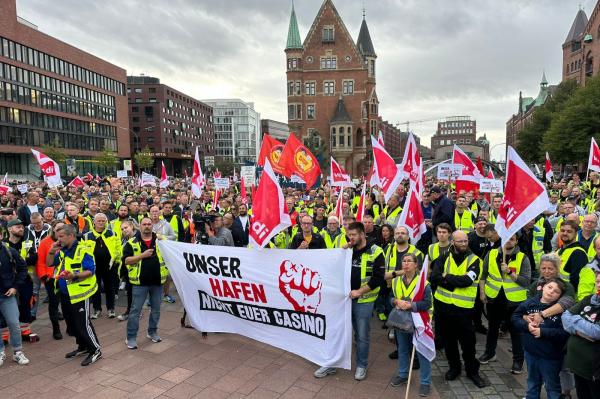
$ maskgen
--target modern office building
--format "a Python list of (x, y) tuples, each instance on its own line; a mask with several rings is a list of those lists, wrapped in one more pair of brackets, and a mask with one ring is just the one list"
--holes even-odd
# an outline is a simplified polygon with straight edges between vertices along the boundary
[(479, 157), (483, 160), (489, 160), (489, 142), (485, 135), (477, 138), (477, 134), (476, 121), (468, 116), (452, 116), (438, 122), (438, 127), (436, 132), (431, 139), (431, 149), (435, 158), (439, 160), (443, 160), (451, 158), (454, 144), (459, 145), (463, 151), (473, 158)]
[(46, 144), (55, 143), (62, 148), (67, 158), (76, 160), (75, 166), (78, 174), (103, 172), (92, 159), (105, 149), (115, 151), (121, 159), (130, 157), (126, 88), (126, 71), (121, 68), (39, 31), (35, 25), (17, 16), (16, 0), (0, 0), (0, 171), (15, 175), (39, 176), (40, 171), (31, 153), (31, 148), (39, 149)]
[(129, 101), (129, 114), (131, 130), (131, 145), (133, 154), (147, 147), (154, 158), (156, 173), (160, 173), (159, 167), (164, 160), (168, 175), (182, 176), (185, 169), (191, 177), (192, 163), (196, 147), (199, 147), (199, 153), (202, 163), (206, 156), (214, 156), (213, 112), (210, 106), (160, 82), (158, 78), (146, 76), (128, 76), (127, 81), (128, 85), (127, 90)]
[[(269, 134), (272, 137), (280, 141), (285, 142), (290, 134), (290, 130), (288, 124), (283, 122), (279, 122), (274, 120), (268, 119), (261, 119), (261, 144), (263, 138), (265, 134)], [(260, 143), (259, 146), (260, 149)]]
[(211, 99), (202, 101), (213, 108), (213, 120), (215, 157), (216, 161), (232, 162), (236, 166), (255, 163), (258, 154), (261, 131), (260, 115), (254, 108), (254, 103), (244, 101), (240, 99)]

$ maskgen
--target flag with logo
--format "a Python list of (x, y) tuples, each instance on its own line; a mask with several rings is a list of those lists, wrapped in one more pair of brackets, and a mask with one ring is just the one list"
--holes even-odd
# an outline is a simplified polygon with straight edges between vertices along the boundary
[(512, 147), (508, 146), (506, 166), (506, 171), (504, 195), (502, 202), (498, 211), (498, 215), (495, 227), (503, 245), (526, 224), (537, 217), (541, 213), (550, 208), (551, 206), (546, 189)]
[(44, 176), (44, 179), (50, 188), (61, 186), (62, 183), (59, 164), (44, 154), (36, 150), (32, 149), (31, 150), (37, 161)]
[(191, 187), (193, 195), (197, 198), (201, 198), (202, 194), (202, 189), (205, 185), (205, 180), (201, 169), (201, 165), (200, 160), (198, 147), (196, 147), (196, 151), (193, 166), (192, 183)]
[(461, 176), (456, 179), (456, 192), (463, 190), (466, 192), (470, 191), (474, 193), (478, 192), (479, 188), (479, 180), (483, 177), (475, 164), (471, 160), (468, 155), (463, 152), (457, 145), (454, 145), (452, 163), (462, 165), (463, 167)]
[(399, 169), (394, 160), (380, 143), (371, 135), (374, 165), (374, 170), (378, 177), (379, 181), (379, 185), (383, 190), (386, 203), (394, 193), (401, 182), (403, 174), (403, 172)]
[[(411, 312), (414, 324), (413, 343), (415, 350), (422, 354), (427, 360), (432, 361), (435, 359), (436, 353), (434, 335), (431, 323), (429, 311), (421, 311), (419, 312)], [(419, 283), (415, 289), (411, 301), (414, 302), (418, 302), (423, 300), (425, 295), (425, 290), (427, 283), (429, 263), (428, 257), (426, 257), (420, 272)]]
[(264, 167), (266, 159), (271, 165), (274, 172), (285, 176), (285, 169), (281, 163), (281, 157), (282, 157), (285, 145), (278, 140), (275, 139), (269, 135), (265, 133), (263, 140), (257, 163), (259, 166)]
[(161, 177), (159, 185), (160, 188), (166, 188), (169, 186), (169, 182), (164, 161), (162, 161), (161, 164), (162, 164)]
[(379, 129), (377, 140), (382, 147), (384, 147), (384, 139), (383, 132), (380, 130)]
[(553, 175), (553, 171), (549, 156), (548, 152), (546, 152), (545, 165), (545, 175), (546, 181), (552, 181)]
[(76, 177), (71, 180), (71, 182), (69, 182), (68, 186), (72, 186), (77, 188), (86, 186), (82, 178), (78, 175)]
[(403, 160), (400, 167), (404, 175), (403, 178), (409, 179), (410, 185), (415, 186), (415, 190), (418, 200), (421, 200), (421, 195), (425, 184), (422, 161), (419, 149), (412, 133), (409, 133), (409, 137), (405, 149)]
[(589, 158), (588, 163), (588, 170), (592, 170), (598, 172), (600, 172), (600, 149), (593, 136), (591, 139)]
[(331, 186), (354, 187), (354, 185), (350, 177), (342, 167), (337, 163), (333, 157), (331, 157), (331, 163), (330, 167), (331, 175)]
[(408, 230), (412, 245), (416, 243), (426, 231), (427, 227), (426, 228), (425, 220), (419, 197), (414, 186), (411, 185), (403, 208), (397, 223), (398, 226), (405, 226)]
[(294, 134), (290, 134), (287, 141), (281, 158), (280, 163), (285, 169), (284, 175), (290, 177), (294, 175), (294, 174), (301, 178), (306, 184), (307, 189), (312, 188), (322, 173), (317, 159), (307, 147), (303, 145), (299, 139)]

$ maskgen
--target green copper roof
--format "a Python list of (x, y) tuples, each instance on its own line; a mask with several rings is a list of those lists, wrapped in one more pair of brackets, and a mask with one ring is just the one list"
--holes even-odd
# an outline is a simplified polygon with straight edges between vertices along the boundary
[(547, 78), (546, 80), (545, 70), (543, 73), (542, 79), (540, 84), (543, 86), (547, 85), (548, 83)]
[(522, 100), (522, 107), (521, 111), (524, 112), (526, 112), (529, 107), (534, 103), (535, 99), (531, 97), (524, 97)]
[(289, 26), (288, 33), (286, 49), (303, 49), (302, 43), (299, 32), (295, 11), (292, 4), (292, 9)]

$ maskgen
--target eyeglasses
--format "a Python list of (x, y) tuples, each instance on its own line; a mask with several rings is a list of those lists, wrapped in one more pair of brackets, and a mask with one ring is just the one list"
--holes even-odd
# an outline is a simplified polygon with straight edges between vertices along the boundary
[(311, 222), (301, 222), (301, 225), (310, 225), (313, 223)]

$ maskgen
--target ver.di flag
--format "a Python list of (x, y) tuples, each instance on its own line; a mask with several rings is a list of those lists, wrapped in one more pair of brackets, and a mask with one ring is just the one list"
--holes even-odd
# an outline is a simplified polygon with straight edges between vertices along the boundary
[(455, 164), (459, 164), (463, 166), (461, 176), (456, 179), (456, 191), (459, 192), (464, 189), (466, 193), (470, 191), (474, 193), (479, 190), (479, 180), (483, 177), (475, 164), (471, 160), (468, 155), (463, 152), (457, 145), (454, 145), (452, 163)]
[[(431, 324), (429, 311), (423, 311), (419, 312), (413, 312), (411, 313), (414, 325), (413, 342), (415, 349), (431, 362), (435, 359), (436, 354), (434, 334)], [(427, 283), (429, 263), (429, 259), (427, 256), (420, 271), (419, 283), (415, 290), (411, 302), (418, 302), (423, 300)]]
[(546, 181), (552, 181), (553, 175), (553, 171), (549, 156), (548, 152), (546, 152), (545, 167), (545, 175)]
[(331, 178), (331, 186), (354, 187), (354, 185), (350, 177), (347, 173), (337, 162), (332, 156), (331, 158), (330, 168)]
[(594, 138), (592, 136), (590, 146), (590, 150), (588, 164), (588, 170), (592, 170), (598, 172), (600, 172), (600, 149)]
[(336, 367), (350, 369), (352, 341), (350, 285), (350, 276), (352, 251), (337, 249), (301, 251), (295, 250), (263, 250), (229, 247), (195, 245), (164, 240), (158, 242), (159, 249), (171, 274), (192, 326), (201, 331), (212, 332), (236, 333), (296, 354), (321, 366)]
[(60, 169), (59, 165), (53, 160), (44, 154), (36, 150), (32, 149), (31, 150), (37, 161), (44, 176), (44, 179), (50, 188), (61, 186), (62, 184)]
[(403, 173), (397, 166), (395, 162), (385, 149), (375, 138), (374, 136), (371, 136), (372, 147), (373, 151), (374, 171), (378, 176), (379, 184), (383, 191), (386, 203), (396, 190), (402, 179)]
[(503, 245), (526, 224), (537, 217), (541, 213), (550, 208), (550, 203), (546, 189), (512, 147), (508, 146), (507, 150), (506, 173), (504, 195), (502, 202), (498, 211), (498, 215), (495, 227)]
[(161, 177), (159, 185), (160, 188), (167, 188), (169, 185), (169, 183), (165, 165), (163, 160), (161, 163), (162, 164)]
[(86, 186), (82, 178), (78, 175), (69, 182), (68, 186), (72, 186), (77, 188)]
[(408, 230), (412, 245), (413, 244), (417, 243), (421, 237), (426, 231), (426, 226), (422, 207), (420, 202), (418, 193), (413, 185), (411, 185), (403, 208), (397, 223), (398, 226), (405, 226)]
[(193, 169), (191, 189), (193, 194), (196, 198), (201, 198), (202, 194), (202, 189), (205, 185), (205, 179), (201, 169), (201, 166), (198, 147), (196, 147), (195, 160), (194, 158)]

